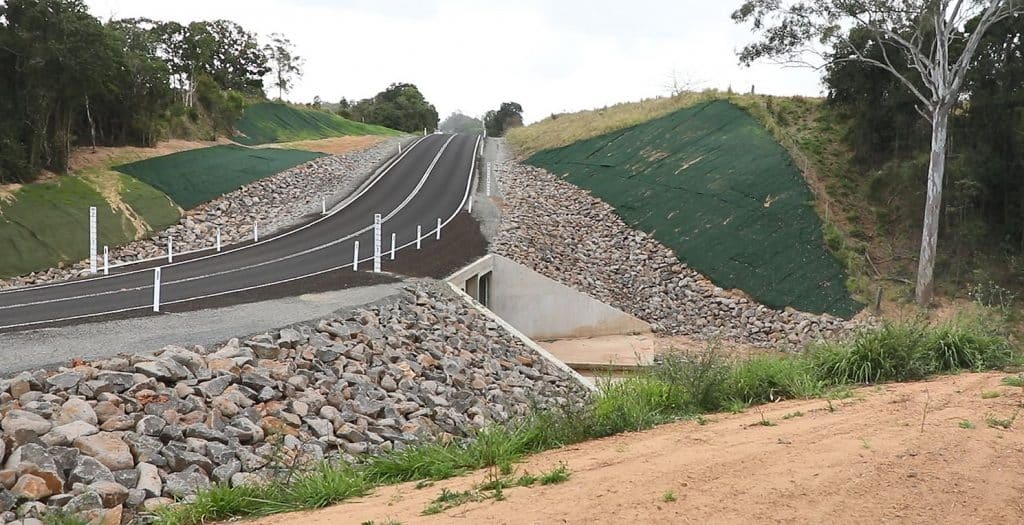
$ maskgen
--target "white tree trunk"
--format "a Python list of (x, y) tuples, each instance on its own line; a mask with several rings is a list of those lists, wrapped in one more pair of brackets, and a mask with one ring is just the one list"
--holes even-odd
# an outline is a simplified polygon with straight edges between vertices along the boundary
[(933, 112), (932, 121), (932, 132), (931, 153), (927, 185), (927, 196), (925, 210), (916, 289), (916, 299), (920, 306), (927, 306), (933, 298), (934, 288), (933, 276), (941, 207), (941, 201), (946, 155), (949, 108), (940, 104)]

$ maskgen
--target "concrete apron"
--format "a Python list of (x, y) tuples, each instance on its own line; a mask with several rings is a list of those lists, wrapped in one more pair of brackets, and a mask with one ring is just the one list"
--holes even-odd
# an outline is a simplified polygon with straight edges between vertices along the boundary
[[(591, 387), (595, 383), (577, 372), (582, 371), (587, 375), (635, 369), (652, 363), (655, 347), (649, 324), (578, 291), (555, 281), (500, 255), (490, 254), (454, 273), (446, 281), (459, 295), (521, 339), (525, 343), (561, 369), (571, 371), (577, 379)], [(539, 345), (536, 340), (553, 342)]]

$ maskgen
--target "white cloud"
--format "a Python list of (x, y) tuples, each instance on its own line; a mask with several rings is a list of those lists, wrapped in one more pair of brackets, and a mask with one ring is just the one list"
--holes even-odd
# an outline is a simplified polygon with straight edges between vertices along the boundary
[(86, 0), (94, 15), (101, 17), (142, 17), (182, 21), (227, 18), (262, 36), (279, 31), (296, 43), (298, 53), (306, 58), (305, 75), (287, 98), (309, 102), (316, 94), (329, 101), (369, 97), (393, 82), (413, 82), (438, 109), (442, 118), (456, 109), (476, 116), (510, 99), (522, 104), (529, 122), (556, 112), (584, 109), (664, 94), (671, 71), (686, 72), (704, 87), (748, 91), (752, 83), (762, 93), (816, 95), (821, 92), (817, 72), (765, 64), (747, 68), (739, 66), (734, 52), (752, 37), (729, 19), (732, 2), (634, 0), (627, 2), (522, 0), (518, 1), (418, 0), (276, 0)]

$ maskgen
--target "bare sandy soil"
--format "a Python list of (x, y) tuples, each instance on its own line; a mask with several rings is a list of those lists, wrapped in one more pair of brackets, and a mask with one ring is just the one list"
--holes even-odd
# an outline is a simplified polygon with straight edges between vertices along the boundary
[[(368, 497), (317, 512), (275, 516), (255, 522), (261, 525), (313, 525), (399, 522), (405, 524), (704, 523), (1023, 523), (1024, 511), (1024, 432), (987, 426), (986, 418), (1010, 419), (1022, 408), (1022, 389), (1000, 385), (1005, 373), (946, 376), (932, 381), (858, 389), (852, 398), (830, 403), (826, 400), (788, 401), (733, 415), (713, 415), (704, 426), (694, 422), (672, 423), (647, 432), (615, 436), (533, 456), (518, 466), (519, 472), (539, 473), (565, 462), (572, 474), (568, 481), (555, 485), (505, 489), (506, 500), (469, 503), (429, 517), (421, 514), (442, 489), (467, 490), (488, 478), (485, 471), (418, 489), (412, 483), (383, 488)], [(999, 397), (982, 399), (982, 392), (999, 391)], [(968, 420), (973, 428), (961, 427)]]
[(373, 146), (387, 139), (387, 137), (375, 136), (344, 136), (340, 137), (317, 140), (301, 141), (285, 143), (268, 144), (259, 147), (272, 148), (295, 149), (323, 153), (333, 155), (343, 154), (352, 151), (365, 149)]

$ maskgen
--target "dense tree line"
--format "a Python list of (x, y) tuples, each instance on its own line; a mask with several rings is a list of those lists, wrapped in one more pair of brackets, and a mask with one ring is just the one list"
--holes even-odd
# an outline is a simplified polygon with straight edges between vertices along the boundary
[(498, 110), (492, 110), (487, 112), (484, 119), (484, 124), (487, 131), (487, 136), (494, 137), (501, 137), (510, 129), (523, 126), (522, 109), (521, 105), (515, 102), (503, 102)]
[[(267, 48), (261, 48), (255, 35), (233, 22), (221, 20), (183, 24), (142, 19), (111, 20), (105, 24), (90, 14), (83, 0), (8, 0), (0, 4), (0, 182), (31, 181), (42, 168), (65, 173), (72, 148), (78, 145), (151, 145), (168, 135), (185, 136), (202, 131), (207, 140), (219, 132), (229, 134), (247, 99), (264, 99), (263, 77), (272, 71), (267, 58), (271, 50), (289, 43), (280, 37)], [(277, 76), (277, 86), (286, 92), (289, 78), (297, 72), (285, 61), (286, 70)], [(283, 62), (276, 60), (274, 65), (280, 70)]]
[(459, 111), (455, 111), (440, 124), (439, 130), (450, 133), (479, 134), (483, 131), (484, 127), (483, 123), (480, 119), (468, 116)]
[(438, 114), (434, 106), (428, 102), (416, 86), (409, 83), (393, 83), (388, 88), (372, 97), (360, 100), (354, 103), (344, 98), (340, 101), (337, 113), (341, 116), (349, 119), (382, 126), (411, 133), (420, 131), (424, 129), (433, 130), (437, 127), (439, 119)]
[[(1023, 13), (1001, 21), (988, 30), (978, 49), (965, 79), (963, 92), (951, 116), (942, 233), (943, 238), (973, 245), (998, 243), (1005, 252), (1024, 253), (1024, 17)], [(909, 162), (925, 163), (930, 147), (930, 125), (921, 115), (915, 99), (894, 76), (856, 61), (833, 62), (825, 76), (829, 102), (850, 116), (852, 127), (849, 139), (858, 159), (867, 170), (880, 171), (891, 179), (901, 175), (891, 172), (895, 166)], [(910, 77), (918, 73), (892, 50), (876, 42), (868, 47), (874, 58), (881, 59), (887, 53), (898, 69)], [(861, 45), (873, 37), (867, 31), (855, 30), (848, 34), (849, 45)], [(833, 58), (849, 56), (848, 46), (837, 46), (832, 52)], [(914, 178), (923, 177), (923, 173), (913, 173)], [(969, 32), (976, 20), (964, 29)], [(883, 181), (890, 185), (899, 181)]]

